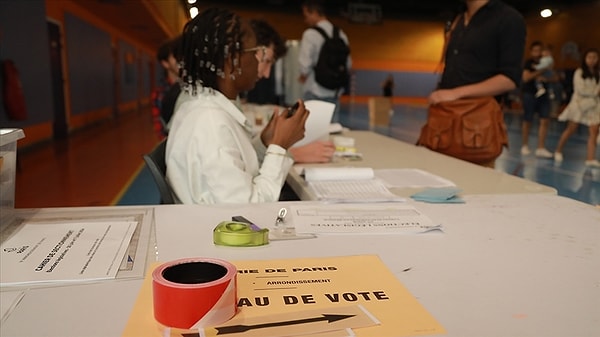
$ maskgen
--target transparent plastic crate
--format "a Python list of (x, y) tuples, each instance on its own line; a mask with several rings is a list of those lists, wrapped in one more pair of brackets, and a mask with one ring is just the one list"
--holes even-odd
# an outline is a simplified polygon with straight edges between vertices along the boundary
[(8, 224), (14, 216), (15, 186), (17, 146), (17, 142), (19, 139), (24, 138), (24, 132), (20, 129), (0, 129), (0, 225), (4, 226)]

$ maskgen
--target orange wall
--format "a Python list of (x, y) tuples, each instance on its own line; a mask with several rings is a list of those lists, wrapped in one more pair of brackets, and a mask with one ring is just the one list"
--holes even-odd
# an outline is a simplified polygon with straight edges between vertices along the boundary
[(538, 40), (554, 46), (554, 55), (556, 66), (560, 68), (565, 67), (575, 68), (579, 65), (579, 61), (563, 57), (560, 52), (562, 46), (568, 41), (576, 42), (582, 52), (589, 47), (600, 48), (600, 2), (596, 1), (594, 4), (580, 5), (563, 12), (559, 12), (557, 15), (550, 18), (544, 19), (538, 16), (527, 18), (528, 33), (526, 51), (531, 41)]
[[(359, 69), (420, 70), (432, 71), (438, 64), (443, 42), (443, 22), (410, 21), (386, 20), (381, 24), (375, 25), (365, 25), (353, 24), (345, 19), (333, 17), (329, 19), (349, 36), (351, 52), (355, 68)], [(228, 7), (245, 18), (264, 19), (274, 26), (285, 39), (300, 40), (303, 32), (307, 28), (300, 11), (296, 14), (288, 13), (265, 12)]]
[[(429, 21), (386, 20), (380, 25), (360, 25), (351, 23), (344, 18), (330, 17), (331, 21), (345, 31), (349, 37), (354, 66), (356, 69), (431, 71), (438, 65), (443, 43), (443, 22)], [(536, 14), (526, 18), (527, 30), (527, 44), (536, 39), (555, 46), (555, 58), (559, 67), (569, 65), (568, 60), (560, 60), (560, 47), (567, 41), (573, 40), (583, 49), (593, 46), (600, 49), (600, 1), (592, 4), (574, 6), (548, 19), (543, 19)], [(297, 14), (258, 11), (228, 7), (245, 17), (265, 19), (275, 27), (284, 38), (291, 39), (299, 39), (306, 28), (300, 9)]]

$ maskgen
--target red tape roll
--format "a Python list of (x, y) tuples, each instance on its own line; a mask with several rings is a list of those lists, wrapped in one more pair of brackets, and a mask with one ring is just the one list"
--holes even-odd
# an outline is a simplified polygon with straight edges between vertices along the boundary
[(230, 263), (222, 260), (206, 258), (190, 258), (164, 263), (153, 271), (153, 297), (154, 317), (161, 324), (167, 327), (183, 329), (191, 329), (215, 326), (225, 322), (235, 315), (237, 306), (236, 281), (237, 269)]

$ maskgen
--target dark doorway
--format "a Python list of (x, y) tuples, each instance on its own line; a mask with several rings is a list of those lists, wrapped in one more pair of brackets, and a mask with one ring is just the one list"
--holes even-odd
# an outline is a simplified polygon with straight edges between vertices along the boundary
[(50, 63), (51, 71), (54, 115), (53, 122), (53, 135), (54, 139), (63, 139), (68, 137), (68, 127), (66, 119), (64, 92), (63, 68), (61, 55), (62, 53), (61, 36), (59, 24), (48, 22), (47, 25), (48, 29), (49, 43)]

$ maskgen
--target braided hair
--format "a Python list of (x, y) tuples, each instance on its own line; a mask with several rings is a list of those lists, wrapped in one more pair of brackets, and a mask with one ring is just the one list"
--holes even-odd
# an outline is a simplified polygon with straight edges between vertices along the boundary
[[(217, 89), (217, 80), (226, 76), (234, 77), (241, 74), (240, 59), (243, 49), (242, 38), (244, 34), (241, 29), (240, 17), (226, 9), (210, 8), (187, 23), (184, 27), (182, 37), (182, 45), (180, 73), (184, 88), (192, 94), (196, 94), (198, 87)], [(233, 63), (233, 68), (231, 73), (225, 75), (224, 66), (230, 59)]]

